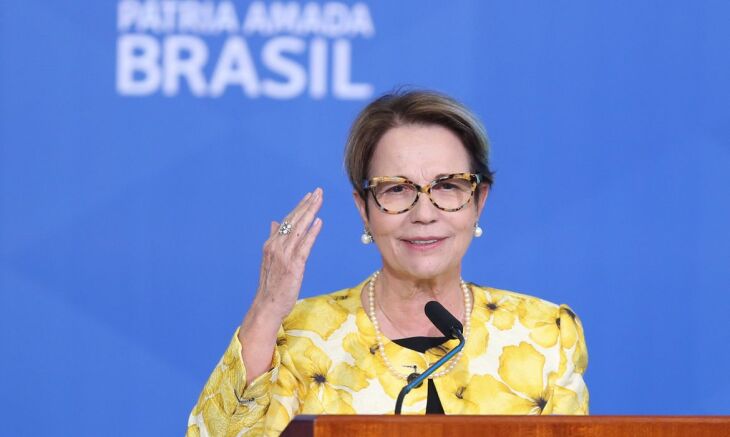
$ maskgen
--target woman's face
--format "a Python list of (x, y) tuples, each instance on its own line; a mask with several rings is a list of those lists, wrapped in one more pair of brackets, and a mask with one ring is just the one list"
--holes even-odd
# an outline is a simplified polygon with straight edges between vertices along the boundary
[[(481, 212), (488, 193), (487, 186), (483, 184), (478, 205), (473, 197), (471, 203), (459, 211), (451, 212), (440, 210), (432, 204), (423, 192), (412, 209), (402, 214), (389, 214), (379, 210), (371, 194), (367, 195), (369, 218), (365, 212), (365, 205), (361, 197), (356, 194), (355, 199), (360, 213), (381, 253), (385, 269), (399, 276), (419, 280), (427, 279), (459, 270), (462, 259), (473, 237), (474, 226)], [(405, 125), (388, 130), (377, 144), (371, 162), (368, 178), (379, 176), (403, 176), (417, 184), (424, 186), (441, 175), (470, 172), (469, 155), (459, 138), (448, 129), (438, 125)]]

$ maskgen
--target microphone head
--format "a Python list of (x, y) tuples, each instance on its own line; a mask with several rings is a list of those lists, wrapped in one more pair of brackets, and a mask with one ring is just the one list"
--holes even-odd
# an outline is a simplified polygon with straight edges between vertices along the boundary
[(460, 321), (457, 319), (437, 301), (431, 301), (426, 304), (424, 309), (425, 313), (430, 320), (447, 338), (454, 339), (458, 338), (455, 332), (456, 329), (459, 333), (463, 332), (463, 327)]

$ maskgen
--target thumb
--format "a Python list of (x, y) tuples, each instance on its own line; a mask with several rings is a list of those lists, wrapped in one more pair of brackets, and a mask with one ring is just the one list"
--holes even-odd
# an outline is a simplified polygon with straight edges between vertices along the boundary
[(272, 237), (277, 233), (280, 226), (280, 225), (278, 222), (274, 221), (272, 221), (270, 227), (270, 237)]

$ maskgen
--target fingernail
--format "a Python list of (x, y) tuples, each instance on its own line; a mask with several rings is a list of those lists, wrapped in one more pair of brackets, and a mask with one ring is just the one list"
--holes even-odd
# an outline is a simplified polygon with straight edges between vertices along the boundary
[(322, 221), (318, 216), (315, 220), (314, 224), (317, 225), (321, 224)]
[(309, 192), (304, 196), (304, 200), (306, 200), (310, 198), (312, 194), (313, 193)]

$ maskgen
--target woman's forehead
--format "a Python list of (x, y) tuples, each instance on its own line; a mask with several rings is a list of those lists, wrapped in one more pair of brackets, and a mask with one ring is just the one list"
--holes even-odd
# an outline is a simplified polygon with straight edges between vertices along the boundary
[(415, 181), (427, 182), (446, 174), (470, 172), (468, 153), (458, 137), (451, 131), (443, 127), (435, 125), (408, 125), (391, 129), (385, 133), (377, 145), (370, 164), (370, 177), (377, 176), (403, 176)]

